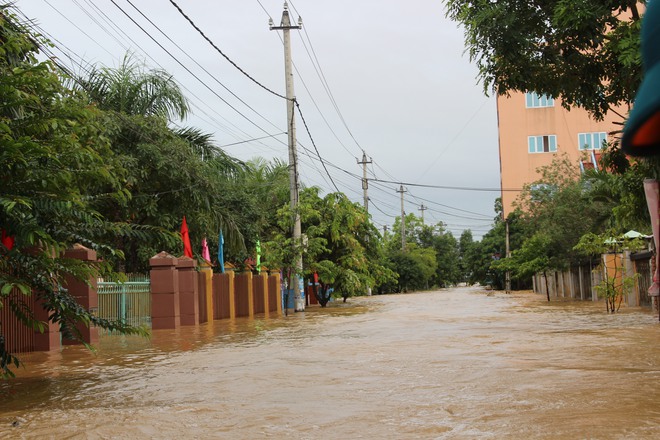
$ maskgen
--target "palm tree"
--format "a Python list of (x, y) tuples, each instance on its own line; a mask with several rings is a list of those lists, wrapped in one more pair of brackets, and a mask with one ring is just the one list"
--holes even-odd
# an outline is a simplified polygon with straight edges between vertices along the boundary
[[(127, 201), (105, 200), (98, 203), (98, 209), (110, 219), (158, 226), (171, 231), (177, 231), (184, 214), (188, 217), (191, 235), (210, 238), (217, 237), (219, 229), (223, 229), (229, 247), (244, 248), (242, 230), (247, 227), (238, 212), (240, 207), (228, 201), (237, 196), (226, 189), (242, 171), (244, 164), (228, 155), (213, 143), (212, 135), (195, 128), (175, 126), (175, 121), (185, 119), (190, 109), (188, 102), (172, 76), (163, 70), (150, 69), (127, 54), (118, 68), (92, 67), (86, 77), (76, 80), (76, 87), (84, 92), (92, 103), (107, 113), (110, 137), (117, 164), (124, 172)], [(117, 243), (117, 247), (125, 250), (127, 270), (143, 269), (149, 256), (161, 250), (178, 251), (164, 247), (159, 243)]]
[(118, 68), (98, 67), (92, 67), (87, 77), (78, 78), (76, 82), (78, 87), (86, 92), (90, 99), (102, 109), (123, 113), (129, 115), (158, 116), (170, 121), (176, 119), (183, 120), (190, 110), (188, 102), (172, 75), (160, 69), (145, 70), (144, 64), (136, 61), (131, 54), (127, 54)]

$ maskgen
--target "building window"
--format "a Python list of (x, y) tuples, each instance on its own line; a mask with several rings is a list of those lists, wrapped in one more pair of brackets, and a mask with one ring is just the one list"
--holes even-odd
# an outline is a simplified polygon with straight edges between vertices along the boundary
[(554, 107), (554, 99), (547, 95), (540, 95), (535, 92), (526, 92), (526, 108), (531, 108)]
[(598, 150), (603, 148), (607, 141), (607, 136), (606, 132), (594, 132), (590, 133), (578, 133), (578, 146), (579, 150)]
[(557, 152), (557, 144), (555, 135), (546, 135), (542, 136), (528, 136), (528, 149), (529, 153), (538, 153)]

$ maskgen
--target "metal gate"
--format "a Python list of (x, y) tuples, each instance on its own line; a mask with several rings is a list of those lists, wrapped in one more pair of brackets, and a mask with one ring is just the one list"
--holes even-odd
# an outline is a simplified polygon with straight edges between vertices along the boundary
[(648, 290), (651, 284), (650, 265), (650, 259), (641, 259), (635, 261), (635, 270), (638, 275), (639, 273), (638, 281), (638, 285), (640, 306), (652, 307), (652, 299), (648, 294)]
[(133, 326), (151, 326), (151, 307), (150, 280), (147, 275), (137, 274), (128, 274), (128, 281), (124, 283), (98, 281), (98, 316), (105, 319), (122, 321)]

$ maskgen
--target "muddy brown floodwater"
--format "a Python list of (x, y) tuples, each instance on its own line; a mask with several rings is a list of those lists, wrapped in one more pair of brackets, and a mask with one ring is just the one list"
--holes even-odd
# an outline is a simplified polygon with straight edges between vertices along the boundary
[(462, 288), (425, 293), (352, 299), (350, 303), (283, 317), (226, 321), (173, 331), (155, 331), (151, 339), (103, 337), (95, 355), (75, 346), (58, 352), (23, 355), (27, 367), (18, 371), (18, 378), (0, 384), (0, 438), (113, 438), (353, 439), (660, 439), (660, 324), (650, 310), (631, 308), (612, 316), (606, 314), (604, 305), (589, 302), (545, 301), (543, 296), (527, 293), (487, 295), (475, 288)]

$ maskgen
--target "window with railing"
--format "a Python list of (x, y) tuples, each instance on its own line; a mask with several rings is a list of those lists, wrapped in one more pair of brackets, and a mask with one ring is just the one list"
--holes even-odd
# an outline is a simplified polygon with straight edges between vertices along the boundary
[(607, 136), (606, 132), (593, 132), (589, 133), (578, 133), (578, 146), (579, 150), (598, 150), (603, 148), (606, 144), (607, 140)]

